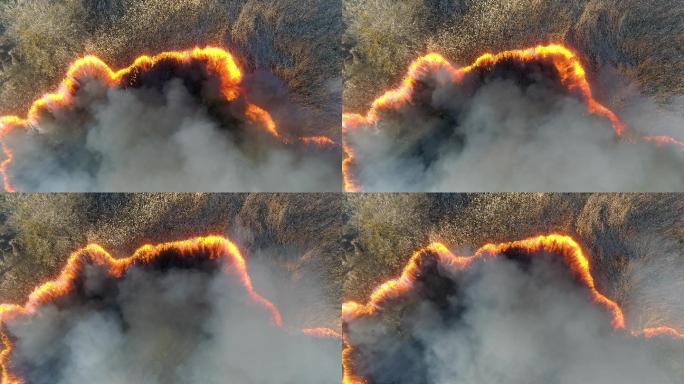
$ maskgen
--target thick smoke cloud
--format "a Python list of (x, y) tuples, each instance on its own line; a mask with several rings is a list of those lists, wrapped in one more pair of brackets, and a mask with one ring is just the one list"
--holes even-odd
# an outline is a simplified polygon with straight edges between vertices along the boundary
[(648, 383), (673, 384), (681, 381), (681, 359), (684, 355), (684, 344), (680, 341), (664, 338), (647, 339), (616, 331), (611, 327), (611, 316), (605, 309), (591, 301), (586, 288), (571, 277), (566, 266), (550, 255), (535, 254), (530, 257), (511, 255), (477, 262), (458, 272), (448, 271), (433, 263), (424, 263), (415, 290), (403, 300), (383, 307), (382, 311), (371, 317), (361, 317), (346, 324), (346, 337), (354, 349), (351, 362), (357, 375), (368, 379), (369, 384), (393, 383), (458, 384), (490, 383), (512, 384), (549, 383), (633, 384)]
[(624, 111), (639, 111), (624, 114), (623, 121), (637, 138), (634, 143), (627, 143), (617, 138), (608, 119), (587, 113), (587, 107), (581, 99), (560, 86), (557, 75), (543, 64), (515, 65), (505, 63), (489, 71), (474, 71), (459, 82), (447, 80), (449, 75), (439, 70), (424, 75), (417, 84), (409, 102), (398, 107), (383, 109), (376, 123), (361, 125), (345, 131), (345, 139), (355, 158), (353, 172), (355, 183), (364, 191), (647, 191), (671, 191), (684, 190), (684, 153), (676, 146), (659, 146), (639, 140), (640, 135), (672, 135), (681, 141), (684, 134), (679, 128), (684, 125), (684, 116), (676, 112), (676, 107), (668, 110), (647, 99), (634, 95), (625, 102)]
[[(244, 95), (272, 92), (274, 87), (285, 87), (271, 79), (260, 82), (253, 79), (260, 74), (251, 75), (249, 83), (239, 86), (268, 87), (265, 91), (239, 89), (240, 95), (234, 100), (226, 100), (219, 85), (219, 77), (199, 64), (184, 65), (164, 63), (146, 73), (143, 69), (129, 77), (130, 85), (110, 86), (98, 79), (81, 78), (70, 102), (66, 105), (56, 104), (45, 108), (28, 130), (16, 129), (2, 139), (13, 155), (8, 171), (14, 189), (22, 191), (334, 191), (340, 190), (339, 149), (330, 142), (321, 145), (301, 140), (303, 136), (297, 129), (297, 118), (287, 116), (282, 107), (278, 109), (277, 123), (278, 137), (269, 132), (268, 123), (250, 111), (253, 106)], [(298, 111), (293, 107), (291, 113), (296, 116)]]
[[(216, 263), (174, 263), (167, 260), (154, 265), (132, 267), (121, 280), (115, 280), (99, 267), (90, 265), (85, 270), (74, 293), (42, 307), (34, 316), (19, 318), (7, 324), (7, 330), (14, 340), (14, 348), (10, 362), (13, 372), (20, 372), (28, 384), (123, 383), (290, 383), (338, 383), (340, 374), (339, 341), (309, 337), (294, 329), (276, 327), (269, 311), (248, 298), (236, 275), (223, 273)], [(290, 300), (278, 303), (294, 312), (298, 306), (297, 292), (290, 292)]]

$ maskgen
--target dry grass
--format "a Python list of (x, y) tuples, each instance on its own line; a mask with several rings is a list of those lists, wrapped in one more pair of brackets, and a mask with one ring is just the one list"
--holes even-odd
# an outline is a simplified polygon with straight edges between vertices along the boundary
[(511, 241), (552, 232), (564, 233), (575, 237), (590, 257), (599, 288), (609, 296), (618, 300), (627, 311), (628, 322), (636, 326), (652, 326), (668, 324), (684, 330), (684, 300), (675, 292), (684, 288), (682, 248), (684, 244), (684, 198), (676, 194), (510, 194), (357, 194), (346, 197), (345, 241), (348, 245), (344, 263), (349, 271), (343, 287), (343, 299), (363, 301), (377, 284), (398, 275), (413, 252), (433, 241), (441, 241), (458, 253), (468, 254), (486, 243)]
[(305, 106), (310, 114), (311, 130), (331, 130), (338, 125), (341, 105), (341, 59), (339, 43), (342, 28), (340, 4), (323, 0), (281, 0), (266, 2), (255, 0), (6, 0), (0, 6), (0, 60), (3, 69), (0, 75), (0, 111), (22, 113), (32, 99), (56, 85), (70, 61), (85, 54), (97, 54), (114, 66), (126, 65), (139, 54), (209, 45), (225, 46), (237, 54), (248, 71), (260, 69), (272, 72), (287, 84), (295, 102)]
[[(355, 111), (364, 109), (367, 103), (402, 76), (409, 62), (422, 53), (436, 50), (460, 65), (469, 63), (475, 57), (485, 52), (524, 47), (549, 42), (563, 42), (575, 48), (585, 56), (592, 70), (597, 71), (606, 66), (617, 69), (629, 79), (635, 80), (645, 92), (665, 98), (684, 92), (684, 64), (681, 47), (684, 42), (684, 3), (677, 1), (610, 0), (568, 1), (561, 2), (544, 0), (429, 0), (393, 1), (385, 0), (363, 1), (346, 0), (345, 16), (348, 28), (346, 37), (348, 52), (345, 68), (344, 110)], [(383, 43), (376, 47), (375, 40)]]

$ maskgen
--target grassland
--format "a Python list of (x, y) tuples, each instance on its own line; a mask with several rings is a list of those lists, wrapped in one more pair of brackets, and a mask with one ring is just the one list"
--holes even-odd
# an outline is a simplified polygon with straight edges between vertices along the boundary
[[(395, 83), (403, 74), (409, 62), (419, 55), (430, 51), (439, 52), (458, 65), (465, 65), (484, 52), (518, 48), (553, 42), (567, 44), (582, 54), (593, 76), (602, 71), (615, 71), (647, 94), (656, 95), (662, 100), (684, 92), (684, 62), (682, 48), (684, 41), (684, 3), (673, 0), (660, 1), (628, 0), (584, 0), (558, 1), (536, 0), (410, 0), (402, 1), (380, 0), (346, 0), (344, 13), (347, 30), (343, 39), (346, 56), (344, 68), (344, 110), (359, 112), (377, 95)], [(618, 104), (618, 100), (608, 100)]]

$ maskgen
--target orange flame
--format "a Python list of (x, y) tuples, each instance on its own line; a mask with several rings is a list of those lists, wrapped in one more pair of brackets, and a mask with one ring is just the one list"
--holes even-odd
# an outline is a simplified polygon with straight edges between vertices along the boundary
[(664, 326), (656, 327), (647, 328), (643, 329), (641, 333), (644, 337), (648, 338), (652, 338), (661, 336), (666, 335), (676, 339), (684, 339), (684, 333), (678, 331), (672, 328)]
[(181, 63), (193, 61), (202, 61), (208, 69), (217, 74), (220, 80), (220, 89), (223, 97), (229, 101), (235, 100), (240, 94), (239, 87), (242, 78), (242, 74), (236, 62), (230, 53), (220, 48), (207, 47), (205, 48), (194, 48), (193, 50), (164, 52), (154, 56), (143, 55), (135, 59), (131, 65), (116, 71), (112, 69), (103, 61), (95, 56), (86, 56), (75, 61), (70, 65), (65, 76), (56, 92), (46, 94), (35, 101), (30, 107), (26, 118), (21, 118), (17, 116), (5, 116), (0, 119), (0, 134), (4, 135), (6, 130), (12, 128), (5, 125), (10, 121), (12, 126), (25, 125), (34, 125), (38, 122), (40, 113), (46, 109), (66, 106), (72, 102), (73, 95), (82, 78), (96, 78), (111, 87), (126, 85), (121, 83), (124, 78), (137, 72), (151, 69), (163, 61), (175, 61)]
[[(189, 259), (202, 257), (202, 260), (225, 260), (224, 272), (233, 274), (237, 277), (251, 300), (269, 313), (273, 324), (278, 327), (283, 326), (281, 313), (273, 303), (259, 294), (254, 289), (251, 278), (248, 273), (246, 261), (239, 249), (232, 241), (220, 236), (207, 236), (185, 240), (158, 244), (156, 245), (146, 244), (137, 249), (132, 255), (125, 258), (115, 258), (97, 244), (90, 244), (70, 255), (65, 266), (56, 279), (47, 282), (36, 287), (23, 305), (9, 304), (0, 304), (0, 338), (3, 348), (0, 352), (0, 384), (25, 384), (22, 379), (12, 374), (7, 366), (13, 349), (13, 345), (2, 324), (17, 317), (34, 315), (40, 307), (70, 293), (74, 287), (74, 283), (86, 264), (92, 264), (106, 268), (110, 276), (117, 278), (122, 277), (128, 269), (136, 265), (147, 264), (157, 259), (163, 254), (169, 252), (177, 253), (180, 257)], [(332, 329), (322, 327), (301, 329), (301, 334), (317, 338), (342, 339), (340, 333)]]
[[(153, 245), (147, 244), (139, 248), (129, 257), (116, 259), (97, 244), (90, 244), (70, 255), (65, 266), (56, 279), (47, 282), (35, 288), (24, 305), (8, 304), (0, 304), (0, 326), (7, 321), (20, 316), (31, 316), (44, 304), (49, 303), (70, 293), (74, 287), (74, 283), (86, 264), (92, 264), (106, 268), (110, 276), (117, 278), (122, 276), (133, 266), (152, 262), (163, 254), (172, 251), (184, 258), (201, 258), (208, 260), (226, 260), (224, 272), (233, 274), (237, 277), (251, 300), (269, 312), (274, 325), (282, 327), (282, 317), (275, 305), (255, 291), (248, 273), (246, 261), (237, 246), (228, 239), (218, 236), (209, 236)], [(22, 380), (10, 373), (7, 366), (13, 346), (4, 329), (0, 328), (0, 338), (5, 348), (0, 353), (0, 372), (3, 384), (23, 384)]]
[(656, 144), (656, 145), (660, 147), (666, 145), (671, 145), (679, 147), (682, 150), (684, 150), (684, 142), (676, 140), (673, 137), (662, 135), (643, 136), (643, 139), (648, 142), (652, 142)]
[(306, 328), (302, 330), (302, 333), (313, 337), (322, 338), (341, 340), (343, 336), (339, 332), (333, 329), (329, 328), (321, 327), (316, 328)]
[(281, 137), (277, 130), (276, 125), (269, 113), (263, 109), (253, 104), (248, 104), (246, 111), (246, 115), (250, 120), (261, 123), (267, 130), (271, 134), (276, 137)]
[[(16, 191), (9, 177), (7, 170), (11, 163), (14, 157), (12, 152), (5, 143), (2, 143), (2, 149), (5, 159), (0, 164), (0, 173), (2, 176), (4, 192), (14, 192)], [(16, 128), (28, 125), (28, 121), (15, 116), (4, 116), (0, 118), (0, 139), (8, 132)]]
[[(490, 243), (483, 246), (472, 256), (456, 256), (442, 243), (433, 243), (413, 254), (407, 263), (399, 277), (383, 283), (373, 290), (365, 304), (349, 301), (342, 304), (342, 320), (346, 323), (362, 317), (372, 316), (380, 311), (388, 303), (406, 296), (413, 289), (419, 273), (422, 259), (434, 255), (441, 267), (452, 271), (461, 270), (477, 259), (494, 257), (513, 249), (519, 249), (531, 254), (542, 252), (557, 254), (563, 259), (575, 278), (589, 290), (592, 300), (611, 314), (613, 328), (617, 330), (625, 330), (625, 319), (622, 310), (617, 303), (598, 291), (595, 285), (588, 259), (577, 242), (569, 236), (557, 234), (549, 234), (517, 241), (496, 244)], [(354, 373), (350, 363), (352, 358), (353, 348), (345, 334), (343, 338), (343, 384), (366, 384), (363, 378)], [(684, 334), (674, 329), (664, 326), (655, 328), (647, 328), (640, 331), (631, 331), (630, 335), (650, 338), (665, 335), (684, 340)]]
[[(113, 70), (102, 60), (94, 56), (86, 56), (75, 61), (69, 66), (65, 77), (55, 92), (45, 94), (32, 103), (25, 119), (14, 115), (0, 117), (0, 140), (13, 130), (19, 128), (26, 129), (31, 126), (37, 126), (41, 115), (45, 111), (70, 105), (73, 101), (73, 96), (83, 78), (95, 78), (101, 81), (109, 87), (126, 86), (123, 82), (128, 76), (135, 77), (136, 73), (149, 70), (162, 62), (174, 61), (180, 63), (198, 61), (204, 64), (207, 69), (218, 76), (221, 95), (227, 101), (234, 101), (241, 95), (240, 87), (242, 79), (242, 73), (231, 53), (223, 49), (214, 47), (206, 47), (183, 51), (174, 51), (164, 52), (154, 56), (145, 55), (137, 57), (130, 66), (117, 70)], [(272, 117), (266, 110), (247, 101), (245, 108), (245, 115), (250, 122), (260, 127), (273, 136), (285, 142)], [(3, 147), (5, 158), (0, 166), (0, 170), (4, 183), (5, 192), (14, 192), (13, 187), (7, 171), (13, 157), (9, 148)], [(303, 138), (303, 140), (311, 140), (322, 142), (323, 138)]]
[[(589, 113), (608, 119), (617, 137), (624, 137), (627, 130), (616, 114), (595, 99), (586, 76), (586, 72), (578, 56), (568, 48), (557, 44), (553, 44), (525, 49), (505, 51), (494, 54), (486, 53), (477, 58), (472, 65), (460, 68), (455, 67), (438, 53), (430, 53), (415, 60), (409, 67), (408, 72), (398, 88), (388, 91), (373, 101), (370, 108), (365, 115), (354, 113), (344, 113), (342, 127), (343, 138), (342, 142), (345, 158), (342, 167), (345, 191), (350, 192), (359, 192), (360, 188), (354, 180), (352, 173), (354, 162), (354, 152), (345, 140), (345, 134), (362, 125), (373, 125), (378, 122), (382, 111), (396, 109), (410, 103), (416, 85), (425, 74), (438, 72), (445, 74), (439, 80), (460, 83), (464, 75), (477, 69), (490, 68), (503, 61), (512, 60), (524, 63), (543, 60), (551, 63), (559, 75), (561, 83), (568, 91), (578, 94), (586, 106)], [(684, 151), (684, 144), (666, 136), (655, 138), (643, 137), (647, 141), (654, 141), (664, 144), (676, 144)]]
[(11, 163), (13, 159), (13, 153), (9, 149), (5, 143), (2, 143), (2, 149), (4, 156), (5, 154), (5, 158), (0, 164), (0, 174), (2, 174), (2, 179), (5, 192), (17, 192), (13, 185), (7, 173), (7, 169)]
[(343, 156), (342, 166), (343, 186), (345, 192), (361, 192), (361, 188), (354, 179), (352, 172), (354, 164), (355, 154), (352, 148), (346, 143), (345, 136), (346, 132), (352, 127), (356, 127), (362, 125), (366, 122), (366, 118), (357, 114), (343, 114), (342, 138)]
[(328, 137), (324, 136), (312, 136), (308, 137), (302, 137), (300, 140), (302, 143), (315, 146), (321, 148), (328, 148), (333, 147), (337, 144), (333, 140)]

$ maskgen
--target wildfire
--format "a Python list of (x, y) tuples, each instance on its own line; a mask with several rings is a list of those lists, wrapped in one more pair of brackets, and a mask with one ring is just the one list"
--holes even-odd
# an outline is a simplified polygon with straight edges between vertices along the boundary
[[(466, 74), (479, 69), (489, 70), (501, 62), (512, 60), (523, 63), (538, 61), (548, 62), (552, 64), (559, 76), (561, 84), (570, 92), (579, 96), (586, 106), (589, 113), (605, 118), (609, 120), (617, 137), (632, 140), (624, 123), (620, 121), (616, 114), (595, 99), (584, 68), (579, 57), (570, 48), (555, 44), (524, 49), (505, 51), (494, 54), (486, 53), (480, 56), (469, 66), (457, 68), (439, 54), (431, 53), (417, 59), (411, 64), (399, 87), (388, 91), (373, 101), (369, 109), (365, 115), (354, 113), (344, 113), (342, 126), (344, 159), (342, 166), (345, 191), (358, 193), (361, 189), (353, 178), (354, 152), (345, 140), (345, 134), (361, 126), (371, 126), (377, 123), (384, 111), (394, 110), (410, 103), (417, 84), (428, 74), (439, 73), (440, 75), (437, 81), (444, 82), (460, 83)], [(667, 136), (645, 136), (642, 140), (655, 142), (660, 145), (673, 144), (684, 150), (684, 143)]]
[[(207, 236), (186, 240), (164, 243), (155, 245), (147, 244), (139, 248), (131, 255), (125, 258), (115, 258), (99, 245), (91, 244), (72, 253), (57, 278), (36, 287), (23, 305), (9, 304), (0, 304), (0, 339), (4, 347), (0, 352), (0, 364), (1, 384), (24, 384), (23, 380), (10, 372), (8, 365), (12, 352), (13, 345), (3, 326), (6, 321), (22, 316), (31, 316), (43, 305), (54, 301), (69, 294), (74, 289), (74, 285), (86, 265), (95, 265), (105, 268), (108, 274), (115, 278), (121, 278), (132, 266), (149, 264), (163, 255), (171, 253), (185, 259), (208, 260), (224, 260), (224, 272), (236, 276), (251, 301), (268, 312), (274, 325), (281, 328), (283, 324), (281, 314), (275, 305), (255, 291), (247, 267), (246, 261), (238, 247), (232, 241), (220, 236)], [(325, 328), (302, 329), (303, 334), (316, 337), (332, 338), (338, 332)]]
[(271, 134), (276, 137), (281, 137), (277, 130), (276, 125), (271, 116), (263, 109), (250, 103), (246, 109), (246, 116), (253, 121), (261, 123), (266, 129)]
[(659, 327), (646, 328), (642, 330), (642, 335), (647, 338), (659, 337), (665, 335), (678, 339), (684, 339), (684, 333), (678, 331), (672, 328), (664, 326)]
[(643, 136), (643, 139), (646, 141), (655, 143), (657, 146), (672, 145), (679, 147), (682, 150), (684, 150), (684, 142), (679, 141), (670, 136), (660, 135), (653, 136)]
[(315, 146), (321, 148), (327, 148), (335, 146), (337, 144), (333, 140), (325, 136), (312, 136), (310, 137), (304, 137), (300, 139), (302, 143)]
[(329, 328), (321, 327), (316, 328), (306, 328), (302, 330), (303, 334), (319, 338), (326, 338), (340, 340), (342, 339), (342, 335), (337, 331), (333, 329)]
[(2, 150), (5, 158), (0, 164), (0, 174), (2, 174), (3, 185), (5, 192), (16, 192), (15, 188), (11, 182), (7, 173), (7, 169), (11, 163), (13, 159), (13, 154), (6, 145), (7, 144), (2, 143)]
[[(72, 104), (76, 93), (84, 79), (96, 79), (111, 88), (132, 86), (140, 74), (159, 66), (171, 63), (183, 64), (198, 62), (219, 79), (219, 88), (221, 96), (227, 101), (235, 101), (241, 94), (242, 72), (232, 54), (221, 48), (210, 47), (181, 51), (169, 51), (152, 56), (144, 55), (137, 57), (130, 66), (115, 71), (97, 56), (86, 56), (75, 61), (70, 65), (63, 80), (55, 92), (45, 94), (32, 103), (25, 118), (13, 115), (0, 117), (0, 142), (9, 133), (16, 129), (27, 129), (38, 126), (43, 113), (68, 106)], [(272, 117), (265, 109), (246, 101), (244, 109), (245, 116), (250, 122), (284, 143), (290, 143), (280, 131)], [(11, 150), (3, 145), (4, 159), (0, 166), (5, 192), (15, 192), (8, 174), (8, 170), (13, 158)], [(306, 143), (315, 142), (322, 146), (335, 145), (331, 139), (316, 136), (297, 139)]]
[[(456, 256), (442, 243), (433, 243), (413, 254), (398, 278), (389, 280), (376, 287), (365, 304), (350, 301), (343, 303), (342, 312), (343, 324), (359, 318), (371, 316), (381, 311), (386, 304), (404, 297), (413, 290), (420, 270), (421, 261), (425, 258), (435, 257), (440, 267), (448, 271), (457, 271), (466, 268), (476, 259), (492, 258), (511, 250), (519, 250), (529, 254), (547, 252), (561, 257), (575, 278), (587, 288), (593, 301), (612, 315), (612, 327), (617, 330), (626, 329), (624, 314), (619, 305), (597, 290), (588, 259), (577, 242), (569, 236), (557, 234), (549, 234), (517, 241), (496, 244), (490, 243), (481, 247), (471, 256)], [(366, 380), (354, 373), (351, 363), (353, 349), (346, 335), (343, 335), (343, 384), (365, 384)], [(648, 338), (666, 336), (684, 340), (684, 334), (670, 327), (663, 326), (628, 332), (633, 336), (642, 336)]]

